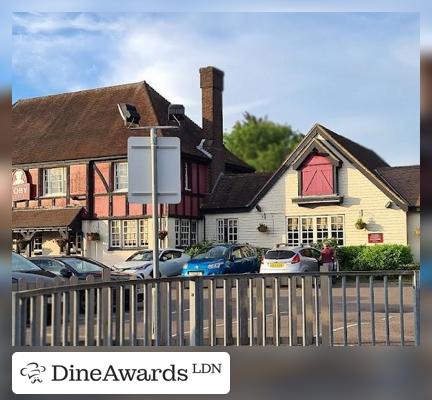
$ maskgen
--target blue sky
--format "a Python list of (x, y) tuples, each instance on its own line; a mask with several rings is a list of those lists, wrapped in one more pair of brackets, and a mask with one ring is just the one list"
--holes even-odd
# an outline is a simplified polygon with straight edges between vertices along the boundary
[(287, 123), (305, 133), (317, 121), (348, 137), (374, 149), (392, 165), (419, 163), (419, 18), (417, 13), (206, 13), (86, 14), (27, 14), (15, 13), (13, 20), (12, 75), (13, 100), (82, 89), (145, 80), (170, 101), (183, 103), (189, 116), (197, 122), (201, 121), (201, 99), (198, 70), (200, 66), (213, 65), (225, 71), (224, 124), (226, 130), (247, 111), (281, 123)]

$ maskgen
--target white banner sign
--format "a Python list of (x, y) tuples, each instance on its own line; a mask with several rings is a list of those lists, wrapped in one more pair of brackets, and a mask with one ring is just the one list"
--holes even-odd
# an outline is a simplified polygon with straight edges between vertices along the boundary
[(18, 352), (13, 354), (12, 361), (12, 389), (15, 394), (227, 394), (230, 390), (230, 355), (225, 352)]

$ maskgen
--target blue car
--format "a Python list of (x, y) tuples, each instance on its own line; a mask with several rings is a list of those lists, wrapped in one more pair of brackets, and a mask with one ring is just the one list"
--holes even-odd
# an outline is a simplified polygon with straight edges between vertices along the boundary
[(211, 247), (208, 251), (193, 258), (182, 268), (182, 276), (200, 276), (217, 275), (231, 273), (235, 274), (248, 273), (254, 273), (259, 271), (259, 260), (255, 249), (248, 245), (226, 244), (218, 244)]

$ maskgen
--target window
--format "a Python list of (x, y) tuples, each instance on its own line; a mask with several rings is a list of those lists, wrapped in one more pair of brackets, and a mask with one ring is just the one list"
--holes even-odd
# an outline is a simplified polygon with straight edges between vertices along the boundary
[(238, 239), (238, 219), (217, 219), (217, 237), (219, 243), (236, 243)]
[(147, 219), (140, 219), (139, 222), (139, 243), (140, 247), (148, 247), (149, 243), (149, 220)]
[(287, 242), (288, 246), (294, 247), (299, 245), (299, 218), (287, 218)]
[(42, 236), (40, 233), (36, 233), (33, 238), (32, 249), (34, 255), (42, 255)]
[(150, 223), (148, 219), (142, 219), (138, 220), (110, 220), (110, 248), (126, 248), (147, 247), (149, 240), (149, 225)]
[(326, 217), (317, 217), (316, 221), (317, 235), (317, 241), (322, 241), (328, 238), (329, 233), (328, 226), (328, 218)]
[(291, 247), (302, 245), (310, 245), (316, 242), (321, 242), (328, 238), (333, 238), (337, 240), (339, 246), (344, 246), (344, 215), (337, 215), (335, 216), (303, 217), (287, 217), (287, 245)]
[(340, 245), (344, 245), (344, 220), (343, 216), (332, 216), (331, 219), (331, 237), (336, 239), (339, 246)]
[(111, 226), (111, 247), (121, 247), (121, 221), (119, 220), (113, 220), (110, 222)]
[(43, 194), (46, 196), (65, 195), (66, 191), (66, 168), (52, 168), (48, 169), (43, 169)]
[(71, 233), (69, 238), (70, 246), (70, 253), (79, 255), (82, 254), (82, 235), (77, 233)]
[(114, 190), (117, 191), (127, 191), (128, 187), (128, 166), (127, 162), (119, 162), (114, 164)]
[(302, 229), (301, 234), (302, 244), (305, 245), (309, 245), (313, 243), (314, 241), (314, 235), (313, 218), (309, 217), (305, 217), (301, 218), (302, 223), (301, 226)]
[(186, 162), (184, 164), (184, 189), (190, 191), (191, 189), (191, 168), (190, 163)]
[(124, 220), (123, 222), (122, 220), (123, 242), (123, 246), (126, 247), (137, 247), (137, 226), (136, 221), (132, 220)]
[(187, 247), (193, 244), (196, 244), (198, 240), (197, 229), (198, 224), (196, 220), (184, 219), (175, 219), (175, 240), (176, 246), (181, 247)]

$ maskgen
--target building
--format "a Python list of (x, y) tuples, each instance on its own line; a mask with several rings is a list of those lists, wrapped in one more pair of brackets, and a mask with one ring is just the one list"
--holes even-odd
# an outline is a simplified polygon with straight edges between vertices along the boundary
[[(245, 242), (262, 247), (272, 247), (278, 243), (286, 243), (291, 246), (313, 243), (328, 238), (337, 238), (339, 245), (352, 245), (384, 243), (410, 245), (416, 261), (420, 259), (420, 166), (391, 167), (374, 152), (316, 123), (275, 174), (224, 174), (220, 176), (203, 209), (205, 216), (205, 238), (218, 242)], [(359, 230), (355, 223), (359, 220), (367, 225)]]
[[(145, 82), (129, 84), (17, 101), (13, 106), (12, 199), (12, 229), (15, 248), (27, 254), (84, 254), (110, 265), (123, 260), (135, 250), (150, 247), (151, 238), (151, 205), (129, 204), (127, 198), (127, 138), (132, 135), (149, 135), (144, 131), (130, 131), (125, 128), (117, 110), (117, 104), (123, 102), (135, 105), (141, 115), (141, 125), (167, 125), (167, 113), (169, 102)], [(181, 203), (176, 205), (164, 205), (160, 207), (160, 245), (184, 247), (204, 239), (203, 217), (199, 209), (220, 174), (251, 173), (253, 169), (228, 151), (223, 144), (222, 94), (223, 90), (223, 72), (213, 67), (200, 68), (200, 84), (202, 92), (202, 128), (186, 117), (180, 130), (163, 131), (163, 136), (178, 135), (181, 140), (182, 184), (183, 190)]]

